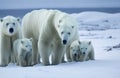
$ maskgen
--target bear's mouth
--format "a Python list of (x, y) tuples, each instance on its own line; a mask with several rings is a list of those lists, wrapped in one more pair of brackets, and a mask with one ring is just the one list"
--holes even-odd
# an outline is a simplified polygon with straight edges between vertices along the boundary
[(73, 60), (77, 62), (79, 61), (79, 55), (75, 53), (73, 56)]
[(78, 62), (80, 60), (76, 57), (75, 56), (73, 60), (76, 62)]
[(13, 27), (12, 29), (11, 27), (9, 30), (10, 33), (13, 33), (14, 31)]

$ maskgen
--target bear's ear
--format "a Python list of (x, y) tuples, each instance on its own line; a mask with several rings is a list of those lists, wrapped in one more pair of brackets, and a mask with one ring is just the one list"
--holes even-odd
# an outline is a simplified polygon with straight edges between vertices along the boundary
[(0, 22), (3, 22), (3, 18), (0, 18)]
[(71, 27), (74, 28), (74, 26)]
[(33, 40), (31, 37), (30, 39), (31, 43)]
[(59, 23), (63, 22), (61, 21), (63, 20), (59, 20)]
[(91, 41), (89, 41), (88, 43), (90, 46), (91, 42)]
[(78, 39), (78, 43), (81, 44), (81, 43)]
[(21, 22), (21, 18), (19, 17), (17, 17), (17, 21), (20, 22)]

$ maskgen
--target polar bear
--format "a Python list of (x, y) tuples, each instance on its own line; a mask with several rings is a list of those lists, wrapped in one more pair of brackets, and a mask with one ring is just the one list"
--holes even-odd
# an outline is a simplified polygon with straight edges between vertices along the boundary
[(91, 41), (81, 41), (78, 40), (74, 41), (71, 45), (70, 52), (72, 61), (86, 61), (90, 59), (90, 60), (94, 60), (95, 59), (94, 54), (94, 49), (92, 44)]
[(79, 60), (80, 58), (80, 51), (79, 44), (80, 46), (79, 41), (80, 40), (75, 40), (75, 42), (74, 40), (70, 46), (70, 61), (69, 59), (70, 62), (75, 61), (81, 61)]
[(65, 52), (67, 46), (74, 40), (78, 39), (78, 30), (77, 25), (78, 27), (76, 20), (68, 14), (57, 10), (49, 10), (44, 9), (40, 10), (35, 10), (26, 14), (23, 18), (22, 25), (23, 27), (22, 32), (23, 30), (23, 37), (28, 38), (33, 38), (33, 49), (34, 57), (33, 61), (37, 63), (37, 53), (38, 51), (42, 60), (42, 64), (45, 65), (49, 65), (51, 64), (49, 60), (49, 56), (52, 55), (52, 57), (51, 61), (53, 65), (55, 65), (61, 63), (62, 58)]
[(79, 41), (80, 46), (79, 44), (80, 52), (80, 61), (86, 61), (90, 59), (90, 60), (94, 60), (95, 58), (94, 53), (94, 49), (92, 44), (91, 41)]
[(0, 55), (1, 55), (0, 59), (1, 61), (0, 66), (7, 66), (8, 65), (11, 60), (12, 62), (13, 49), (12, 51), (13, 43), (16, 39), (17, 39), (21, 38), (21, 34), (20, 23), (20, 18), (18, 18), (11, 16), (7, 16), (3, 18), (0, 18), (1, 25), (0, 38)]
[(17, 65), (24, 66), (28, 66), (32, 65), (32, 38), (29, 39), (25, 38), (23, 39), (19, 39), (15, 40), (13, 45), (14, 47), (13, 46), (14, 52), (15, 62), (17, 62)]

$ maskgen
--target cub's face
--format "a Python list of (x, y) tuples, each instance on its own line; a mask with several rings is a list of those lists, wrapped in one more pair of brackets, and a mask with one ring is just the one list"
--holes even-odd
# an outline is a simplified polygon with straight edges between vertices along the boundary
[(19, 29), (19, 27), (18, 27), (20, 24), (19, 20), (20, 21), (19, 17), (18, 19), (14, 17), (10, 16), (8, 16), (4, 17), (2, 20), (1, 18), (2, 28), (2, 32), (6, 35), (11, 36), (17, 33)]
[(22, 49), (23, 49), (28, 52), (31, 52), (32, 50), (32, 39), (22, 39), (21, 42)]
[(79, 42), (80, 46), (79, 45), (81, 55), (85, 55), (88, 51), (89, 46), (91, 45), (91, 41), (87, 42), (83, 41), (84, 42)]
[(71, 57), (73, 60), (74, 61), (79, 61), (80, 56), (80, 52), (79, 45), (75, 45), (77, 46), (71, 46), (70, 49), (70, 53)]
[(73, 35), (75, 28), (76, 25), (69, 19), (68, 18), (64, 18), (60, 20), (59, 21), (57, 28), (57, 29), (59, 36), (61, 39), (63, 45), (66, 45), (69, 41)]

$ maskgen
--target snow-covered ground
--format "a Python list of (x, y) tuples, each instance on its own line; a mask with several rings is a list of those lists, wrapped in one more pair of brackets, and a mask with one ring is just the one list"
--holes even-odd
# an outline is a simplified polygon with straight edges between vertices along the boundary
[[(10, 64), (6, 67), (0, 67), (0, 78), (120, 78), (120, 39), (120, 14), (111, 14), (96, 12), (82, 12), (84, 13), (76, 14), (71, 14), (78, 19), (80, 27), (79, 26), (80, 31), (79, 29), (80, 40), (87, 40), (92, 41), (95, 51), (95, 60), (93, 61), (79, 62), (63, 63), (58, 65), (48, 66), (43, 66), (40, 64), (30, 67), (23, 67), (17, 66), (14, 64)], [(116, 47), (118, 44), (118, 48)], [(97, 23), (97, 27), (96, 25)]]
[(120, 28), (120, 13), (111, 14), (102, 12), (91, 12), (87, 11), (89, 12), (82, 12), (78, 14), (72, 14), (73, 17), (74, 15), (75, 19), (76, 17), (79, 23), (79, 27), (81, 27), (78, 29), (85, 30), (99, 30), (112, 29), (110, 28), (115, 29)]

